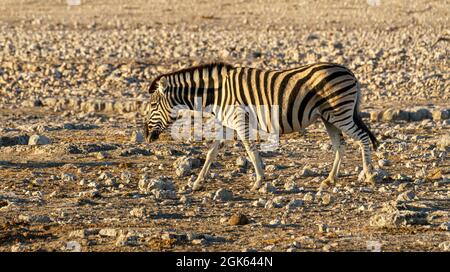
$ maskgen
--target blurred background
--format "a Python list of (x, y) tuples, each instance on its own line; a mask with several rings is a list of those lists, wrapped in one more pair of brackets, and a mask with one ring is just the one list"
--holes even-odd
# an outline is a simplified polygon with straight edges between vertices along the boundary
[(40, 104), (36, 97), (42, 100), (49, 97), (71, 97), (145, 99), (147, 94), (142, 91), (153, 77), (160, 73), (207, 61), (224, 60), (236, 65), (275, 69), (281, 69), (318, 61), (332, 61), (352, 68), (361, 82), (368, 102), (388, 100), (392, 103), (399, 101), (412, 104), (440, 103), (443, 97), (448, 99), (448, 77), (449, 1), (399, 0), (357, 0), (347, 1), (320, 0), (310, 1), (292, 0), (278, 1), (252, 0), (248, 1), (236, 0), (215, 1), (197, 0), (186, 1), (160, 0), (145, 1), (105, 0), (57, 0), (46, 1), (0, 0), (0, 63), (0, 105)]

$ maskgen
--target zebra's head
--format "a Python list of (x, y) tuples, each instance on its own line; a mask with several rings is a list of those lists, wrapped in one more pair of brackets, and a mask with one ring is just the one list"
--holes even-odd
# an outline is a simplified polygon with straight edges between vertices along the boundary
[(168, 91), (168, 86), (166, 78), (162, 76), (160, 76), (153, 81), (149, 89), (149, 93), (151, 94), (150, 101), (150, 108), (147, 116), (144, 122), (144, 135), (147, 142), (151, 142), (157, 140), (159, 136), (175, 119), (172, 115), (172, 106), (170, 102)]

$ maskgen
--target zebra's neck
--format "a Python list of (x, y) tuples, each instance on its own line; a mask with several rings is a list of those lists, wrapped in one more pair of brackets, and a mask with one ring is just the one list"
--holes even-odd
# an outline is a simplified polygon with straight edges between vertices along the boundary
[(192, 110), (201, 110), (213, 104), (216, 99), (219, 92), (222, 89), (224, 80), (232, 66), (224, 63), (217, 63), (215, 64), (209, 64), (185, 69), (166, 75), (168, 85), (170, 92), (170, 97), (174, 105), (181, 105), (189, 107)]

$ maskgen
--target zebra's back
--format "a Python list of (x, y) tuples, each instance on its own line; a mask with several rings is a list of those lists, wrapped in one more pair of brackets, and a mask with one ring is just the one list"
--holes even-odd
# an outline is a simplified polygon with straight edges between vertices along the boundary
[[(344, 67), (333, 63), (316, 63), (286, 70), (274, 71), (268, 71), (252, 68), (238, 67), (230, 70), (226, 85), (224, 98), (221, 102), (223, 106), (227, 104), (244, 105), (250, 107), (250, 112), (258, 121), (259, 128), (269, 132), (275, 127), (273, 116), (277, 116), (279, 133), (291, 133), (306, 127), (312, 123), (320, 116), (328, 121), (344, 124), (352, 119), (359, 95), (359, 90), (357, 80), (351, 71)], [(274, 111), (279, 112), (274, 115)]]

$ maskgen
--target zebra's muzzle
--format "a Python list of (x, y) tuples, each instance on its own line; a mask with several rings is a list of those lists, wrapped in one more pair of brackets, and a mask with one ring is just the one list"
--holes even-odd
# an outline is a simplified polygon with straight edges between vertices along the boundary
[(158, 139), (160, 134), (160, 131), (158, 130), (154, 130), (150, 131), (146, 136), (146, 139), (149, 143), (154, 141)]

